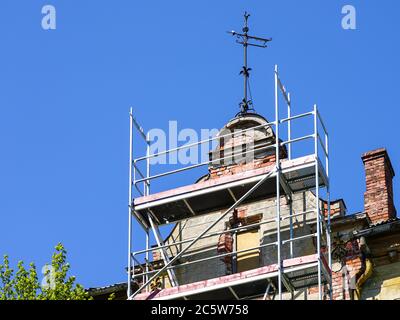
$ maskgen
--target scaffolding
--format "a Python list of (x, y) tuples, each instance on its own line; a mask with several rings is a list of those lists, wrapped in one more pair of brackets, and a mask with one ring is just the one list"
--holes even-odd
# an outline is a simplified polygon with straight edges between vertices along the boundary
[[(136, 299), (145, 292), (146, 298), (150, 298), (150, 284), (163, 273), (168, 276), (171, 287), (155, 295), (155, 299), (188, 299), (208, 292), (225, 289), (230, 291), (237, 300), (241, 298), (237, 293), (241, 286), (251, 283), (261, 288), (255, 294), (268, 298), (272, 288), (273, 296), (282, 299), (284, 291), (290, 293), (293, 299), (295, 291), (303, 288), (318, 287), (318, 299), (332, 298), (331, 259), (329, 160), (329, 139), (328, 132), (316, 105), (308, 112), (292, 116), (291, 98), (279, 76), (278, 67), (275, 65), (275, 120), (259, 126), (245, 129), (241, 133), (260, 128), (273, 128), (275, 133), (275, 142), (271, 145), (263, 146), (257, 150), (274, 149), (276, 162), (271, 168), (262, 168), (211, 183), (204, 182), (151, 194), (150, 187), (157, 179), (210, 164), (215, 161), (224, 160), (234, 156), (231, 155), (151, 175), (151, 159), (215, 141), (219, 136), (151, 154), (149, 136), (135, 119), (131, 108), (130, 115), (129, 203), (128, 277), (127, 299)], [(217, 224), (244, 202), (250, 200), (256, 191), (261, 196), (271, 192), (273, 187), (276, 206), (275, 218), (254, 223), (250, 227), (276, 222), (276, 241), (251, 248), (214, 255), (180, 264), (179, 258), (194, 255), (189, 251), (199, 240), (249, 228), (248, 225), (222, 231), (211, 231)], [(276, 247), (277, 255), (276, 264), (244, 272), (239, 276), (228, 275), (220, 282), (199, 282), (195, 284), (179, 284), (175, 271), (179, 268), (214, 259), (217, 259), (267, 247)], [(213, 195), (222, 195), (231, 195), (232, 204), (228, 206), (222, 202), (218, 204), (227, 208), (216, 220), (210, 222), (206, 228), (194, 237), (165, 244), (159, 230), (160, 226), (178, 222), (211, 211), (201, 199)], [(291, 199), (293, 194), (315, 189), (315, 208), (302, 212), (293, 212)], [(294, 218), (310, 213), (314, 213), (316, 230), (299, 237), (294, 237)], [(315, 239), (316, 252), (312, 255), (295, 257), (293, 250), (294, 243), (309, 238)], [(296, 138), (292, 138), (292, 124), (302, 118), (311, 118), (313, 129), (312, 133)], [(145, 249), (133, 252), (132, 244), (135, 234), (132, 227), (134, 217), (145, 232)], [(312, 153), (301, 157), (293, 157), (292, 145), (310, 139), (313, 144)], [(146, 144), (146, 155), (135, 159), (133, 153), (133, 141), (134, 127)], [(160, 268), (152, 270), (149, 257), (151, 252), (160, 252), (163, 262)], [(281, 236), (281, 222), (289, 220), (289, 239), (283, 240)], [(289, 215), (281, 215), (281, 196), (288, 198)], [(287, 110), (287, 118), (279, 118), (280, 101), (283, 97)], [(282, 259), (282, 245), (290, 245), (290, 259)], [(287, 140), (281, 140), (280, 128), (287, 125)], [(287, 147), (288, 157), (284, 159), (279, 158), (281, 147)], [(177, 244), (181, 246), (181, 250), (172, 255), (167, 251), (172, 247), (177, 248)], [(323, 208), (321, 197), (325, 191), (327, 209)], [(150, 248), (150, 231), (156, 241), (156, 245)], [(141, 279), (141, 283), (133, 290), (134, 279)], [(242, 191), (239, 196), (233, 192), (239, 185)], [(140, 161), (145, 163), (145, 174), (139, 167)], [(140, 267), (141, 272), (135, 274), (135, 267)], [(144, 255), (144, 263), (137, 258)], [(255, 149), (244, 152), (250, 154)], [(215, 198), (226, 199), (222, 196)]]

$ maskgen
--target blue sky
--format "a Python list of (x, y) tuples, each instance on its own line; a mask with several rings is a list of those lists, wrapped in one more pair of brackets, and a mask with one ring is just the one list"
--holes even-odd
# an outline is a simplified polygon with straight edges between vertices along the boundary
[[(242, 92), (242, 82), (238, 75), (242, 64), (242, 50), (225, 31), (233, 29), (240, 30), (244, 9), (251, 13), (250, 26), (253, 33), (274, 38), (269, 48), (251, 50), (250, 57), (253, 96), (256, 110), (271, 120), (273, 115), (273, 67), (278, 64), (286, 85), (293, 95), (295, 113), (309, 111), (314, 103), (318, 104), (331, 135), (331, 181), (333, 198), (344, 198), (350, 213), (363, 210), (364, 174), (360, 157), (363, 152), (380, 147), (388, 149), (395, 171), (400, 172), (397, 124), (400, 115), (396, 91), (400, 72), (398, 32), (400, 2), (393, 0), (345, 1), (297, 0), (263, 1), (121, 1), (2, 0), (0, 4), (0, 34), (2, 46), (0, 52), (0, 219), (0, 254), (8, 253), (12, 260), (35, 261), (38, 267), (49, 261), (54, 246), (60, 241), (66, 246), (74, 274), (83, 285), (90, 287), (124, 281), (127, 251), (128, 110), (133, 105), (136, 116), (146, 129), (159, 128), (168, 129), (168, 120), (177, 120), (179, 128), (219, 128), (237, 112)], [(44, 31), (41, 27), (41, 8), (48, 3), (57, 9), (57, 30)], [(343, 30), (341, 26), (341, 8), (348, 3), (357, 9), (357, 30)], [(395, 177), (394, 185), (396, 205), (400, 182)], [(139, 241), (143, 237), (138, 236), (133, 248), (139, 248)]]

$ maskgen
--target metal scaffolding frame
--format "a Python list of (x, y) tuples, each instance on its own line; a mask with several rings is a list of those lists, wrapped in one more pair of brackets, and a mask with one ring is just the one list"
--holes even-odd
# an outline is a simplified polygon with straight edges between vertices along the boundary
[[(150, 155), (150, 146), (149, 137), (134, 118), (132, 108), (130, 112), (129, 200), (128, 220), (128, 288), (127, 293), (128, 299), (134, 299), (136, 295), (144, 291), (149, 292), (149, 287), (153, 280), (166, 273), (172, 286), (180, 286), (174, 271), (178, 268), (201, 262), (272, 246), (277, 246), (277, 270), (266, 277), (268, 281), (264, 300), (272, 286), (275, 290), (272, 296), (282, 299), (283, 287), (293, 295), (294, 288), (286, 274), (299, 267), (286, 270), (283, 264), (282, 249), (283, 244), (289, 244), (290, 258), (294, 258), (294, 242), (309, 238), (316, 238), (316, 256), (318, 297), (321, 301), (324, 297), (324, 285), (328, 287), (329, 298), (332, 298), (330, 219), (329, 150), (329, 138), (328, 133), (316, 105), (310, 112), (292, 116), (291, 98), (280, 79), (277, 66), (275, 66), (275, 121), (239, 131), (239, 134), (258, 128), (275, 128), (275, 143), (258, 149), (256, 151), (274, 148), (276, 160), (274, 169), (261, 175), (254, 180), (254, 185), (243, 195), (239, 198), (232, 196), (234, 203), (219, 216), (215, 221), (211, 221), (207, 227), (199, 234), (192, 238), (165, 244), (161, 237), (158, 226), (162, 224), (149, 206), (145, 204), (135, 205), (133, 194), (134, 187), (140, 197), (150, 196), (150, 185), (153, 180), (169, 175), (211, 164), (216, 161), (231, 158), (235, 154), (161, 173), (151, 176), (150, 167), (150, 159), (211, 142), (225, 136), (219, 136)], [(263, 244), (253, 248), (214, 255), (181, 264), (176, 264), (177, 260), (183, 256), (187, 257), (197, 254), (188, 252), (199, 240), (214, 236), (242, 230), (270, 223), (276, 223), (276, 241), (271, 243)], [(293, 159), (292, 144), (311, 139), (314, 143), (313, 147), (314, 152), (309, 156), (312, 160), (311, 165), (315, 173), (315, 179), (311, 187), (305, 190), (315, 189), (315, 209), (302, 212), (294, 212), (292, 206), (292, 190), (286, 174), (300, 167), (288, 167), (282, 168), (282, 161), (280, 157), (280, 151), (283, 146), (287, 146), (289, 161)], [(272, 178), (276, 179), (275, 193), (276, 211), (275, 218), (223, 231), (210, 232), (216, 225), (241, 204), (266, 181)], [(294, 238), (293, 218), (306, 215), (315, 212), (316, 231), (306, 235)], [(292, 122), (298, 119), (312, 116), (314, 130), (312, 134), (297, 138), (292, 138)], [(133, 220), (134, 216), (144, 230), (146, 237), (145, 249), (132, 253), (133, 230), (132, 226)], [(137, 129), (141, 138), (146, 142), (146, 156), (133, 159), (133, 128)], [(159, 252), (163, 260), (163, 266), (156, 270), (150, 270), (149, 253), (155, 251)], [(288, 200), (289, 215), (281, 215), (281, 187)], [(279, 119), (279, 101), (280, 94), (284, 98), (287, 109), (287, 118)], [(281, 222), (289, 219), (289, 239), (281, 240)], [(188, 202), (189, 194), (183, 194), (175, 198), (184, 202), (192, 217), (197, 215)], [(320, 204), (320, 189), (326, 189), (327, 215)], [(287, 124), (287, 141), (280, 141), (280, 128), (282, 124)], [(169, 255), (167, 250), (182, 244), (187, 244), (173, 256)], [(142, 285), (133, 292), (132, 287), (132, 281), (136, 278), (142, 278)], [(150, 248), (150, 229), (156, 238), (157, 246)], [(146, 164), (146, 174), (142, 173), (137, 164), (144, 160)], [(319, 148), (322, 149), (325, 160), (325, 167), (320, 160)], [(135, 275), (135, 265), (140, 265), (142, 272)], [(145, 254), (144, 263), (140, 262), (136, 256)], [(270, 281), (272, 277), (277, 277), (277, 288)], [(209, 188), (202, 193), (213, 192), (218, 189)], [(327, 253), (328, 263), (323, 263), (325, 253)], [(322, 249), (322, 243), (326, 243), (324, 253)], [(139, 211), (146, 211), (146, 218)], [(255, 152), (254, 148), (245, 152)], [(322, 138), (320, 132), (319, 125), (322, 129)], [(229, 287), (236, 297), (233, 289)], [(227, 185), (228, 190), (233, 194)]]

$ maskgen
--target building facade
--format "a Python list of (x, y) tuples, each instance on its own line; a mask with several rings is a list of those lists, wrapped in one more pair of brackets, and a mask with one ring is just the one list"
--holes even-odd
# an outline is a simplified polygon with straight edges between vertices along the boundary
[[(400, 299), (400, 271), (398, 257), (400, 238), (399, 223), (394, 205), (392, 181), (394, 173), (387, 151), (380, 149), (363, 154), (362, 159), (365, 167), (366, 185), (364, 213), (348, 214), (343, 199), (328, 201), (316, 196), (316, 185), (309, 184), (310, 177), (296, 171), (286, 187), (296, 189), (289, 198), (283, 183), (277, 195), (273, 178), (227, 214), (226, 208), (240, 198), (247, 191), (234, 186), (223, 193), (209, 193), (197, 198), (183, 199), (184, 205), (168, 204), (148, 209), (155, 220), (176, 221), (170, 234), (151, 250), (151, 258), (145, 263), (137, 263), (132, 270), (133, 286), (137, 291), (134, 299), (276, 299), (281, 281), (281, 299)], [(193, 190), (203, 184), (214, 187), (250, 176), (259, 169), (265, 172), (272, 171), (276, 165), (277, 151), (268, 147), (276, 145), (275, 132), (267, 125), (268, 121), (260, 115), (247, 113), (231, 120), (220, 130), (219, 137), (238, 130), (239, 134), (220, 142), (216, 148), (210, 151), (210, 161), (207, 174), (199, 178), (193, 186), (187, 186)], [(308, 158), (288, 159), (288, 151), (285, 143), (279, 143), (279, 160), (282, 166), (298, 166), (297, 161), (306, 162)], [(166, 199), (180, 193), (180, 188), (158, 195), (139, 198), (135, 205)], [(228, 157), (235, 154), (236, 147), (250, 144), (252, 148), (252, 157)], [(152, 280), (151, 277), (171, 261), (175, 262)], [(278, 230), (276, 215), (278, 197), (281, 219)], [(277, 260), (282, 262), (281, 267), (284, 271), (280, 278), (275, 274), (279, 267)], [(199, 238), (181, 255), (181, 251), (195, 238)], [(217, 221), (203, 238), (204, 228)], [(319, 231), (316, 211), (323, 217)], [(321, 232), (328, 222), (330, 232)], [(279, 253), (275, 244), (279, 241), (281, 245)], [(190, 211), (193, 215), (185, 216), (185, 211)], [(143, 286), (150, 277), (151, 284)], [(252, 127), (252, 134), (247, 134)]]

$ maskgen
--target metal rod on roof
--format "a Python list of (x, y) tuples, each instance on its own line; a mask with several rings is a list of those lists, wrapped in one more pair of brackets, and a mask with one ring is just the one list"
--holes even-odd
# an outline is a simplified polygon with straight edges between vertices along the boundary
[(244, 97), (243, 101), (244, 105), (241, 107), (243, 107), (242, 112), (247, 112), (248, 108), (248, 104), (247, 91), (248, 91), (247, 86), (249, 74), (249, 70), (247, 62), (247, 58), (248, 40), (248, 29), (249, 31), (248, 24), (248, 19), (250, 15), (249, 15), (246, 11), (244, 15), (245, 21), (245, 25), (243, 29), (244, 33), (243, 41), (244, 55), (244, 67), (242, 73), (243, 71), (244, 83)]
[[(267, 47), (266, 43), (272, 41), (272, 39), (258, 37), (249, 35), (248, 19), (251, 15), (246, 12), (244, 14), (244, 26), (242, 29), (243, 33), (239, 33), (234, 31), (228, 32), (237, 38), (236, 42), (243, 45), (244, 55), (244, 65), (239, 75), (243, 75), (244, 91), (243, 99), (240, 104), (240, 110), (239, 114), (246, 114), (250, 108), (252, 102), (248, 98), (248, 84), (251, 68), (248, 68), (248, 47), (251, 46), (263, 48)], [(253, 43), (257, 41), (260, 43)], [(254, 40), (252, 42), (248, 40)], [(250, 93), (250, 99), (251, 97), (251, 91)]]

